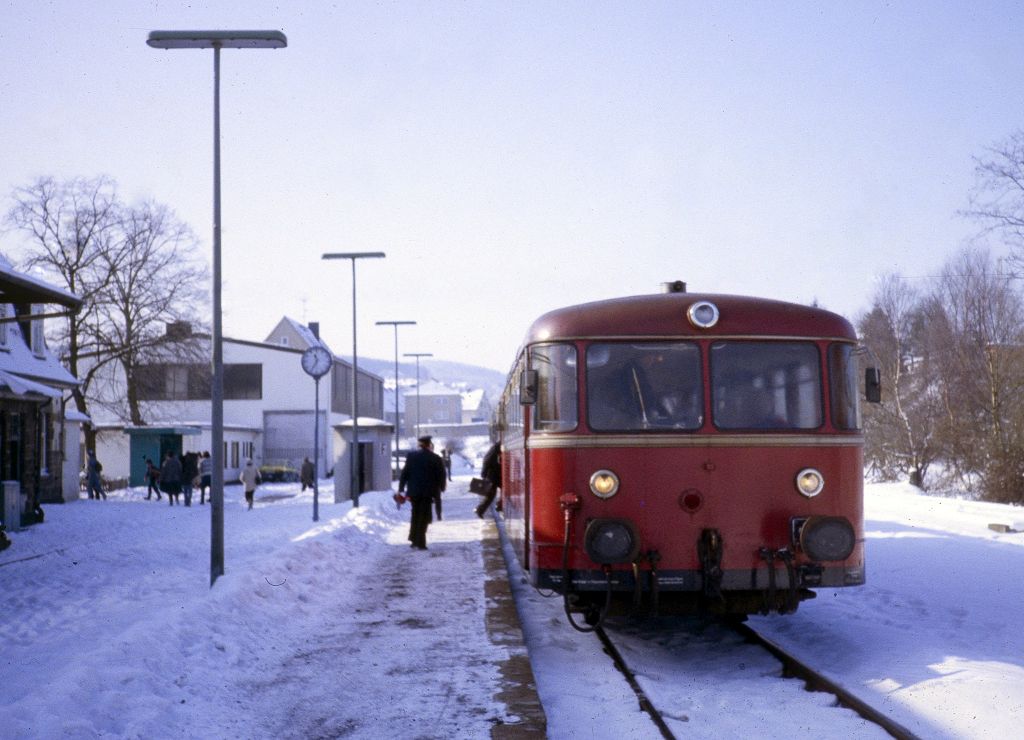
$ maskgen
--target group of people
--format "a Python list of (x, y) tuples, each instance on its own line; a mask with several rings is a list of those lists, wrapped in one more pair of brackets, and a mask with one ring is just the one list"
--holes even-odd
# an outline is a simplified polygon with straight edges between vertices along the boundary
[[(398, 496), (410, 501), (412, 505), (409, 536), (410, 547), (426, 551), (426, 532), (432, 520), (432, 505), (440, 522), (442, 515), (441, 496), (450, 477), (450, 453), (447, 461), (433, 451), (432, 436), (426, 435), (418, 438), (418, 448), (408, 455), (400, 475)], [(501, 485), (501, 468), (500, 443), (495, 443), (484, 457), (481, 475), (493, 485), (476, 510), (477, 515), (482, 518)]]
[(200, 504), (206, 504), (207, 490), (211, 488), (212, 468), (212, 460), (209, 452), (189, 452), (177, 455), (168, 450), (159, 468), (148, 456), (146, 460), (146, 470), (147, 492), (146, 499), (150, 500), (155, 491), (157, 501), (161, 499), (161, 493), (166, 494), (170, 506), (179, 503), (178, 497), (183, 496), (185, 506), (191, 506), (194, 488), (200, 488)]
[[(447, 448), (443, 457), (433, 452), (432, 436), (426, 435), (418, 438), (418, 448), (409, 454), (400, 475), (398, 496), (403, 500), (409, 500), (412, 505), (409, 539), (411, 548), (426, 550), (426, 533), (435, 513), (438, 521), (442, 519), (442, 495), (450, 479), (451, 457)], [(212, 460), (209, 452), (189, 452), (177, 455), (169, 451), (158, 468), (150, 457), (146, 458), (147, 501), (155, 494), (158, 501), (165, 493), (170, 506), (179, 503), (178, 496), (184, 496), (184, 506), (191, 506), (194, 487), (200, 489), (200, 504), (206, 504), (207, 490), (211, 488)], [(476, 508), (477, 517), (482, 517), (493, 501), (501, 485), (501, 443), (494, 443), (483, 458), (481, 476), (490, 483), (489, 490)], [(89, 450), (86, 470), (86, 480), (89, 498), (106, 499), (100, 475), (102, 468), (93, 450)], [(252, 509), (260, 474), (252, 459), (248, 459), (239, 476), (244, 488), (248, 509)], [(313, 485), (313, 464), (306, 458), (300, 471), (303, 490)]]

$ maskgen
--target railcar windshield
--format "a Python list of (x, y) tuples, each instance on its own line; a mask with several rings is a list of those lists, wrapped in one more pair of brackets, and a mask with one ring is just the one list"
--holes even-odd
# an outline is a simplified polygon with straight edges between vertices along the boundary
[(553, 344), (549, 345), (536, 345), (530, 349), (530, 367), (538, 373), (537, 392), (537, 402), (534, 408), (533, 419), (533, 428), (539, 431), (550, 431), (554, 432), (569, 431), (576, 428), (578, 416), (577, 401), (577, 356), (575, 346), (567, 344)]
[(586, 353), (587, 377), (586, 381), (588, 425), (596, 431), (680, 430), (697, 430), (703, 425), (703, 396), (700, 351), (696, 344), (688, 342), (645, 342), (641, 343), (602, 343), (589, 346)]
[(811, 342), (720, 341), (712, 344), (710, 350), (712, 406), (712, 419), (717, 428), (729, 430), (751, 429), (755, 430), (778, 429), (806, 430), (820, 427), (823, 422), (820, 360), (817, 347)]
[(832, 415), (835, 426), (840, 429), (856, 430), (861, 428), (860, 392), (858, 382), (858, 363), (855, 354), (855, 347), (851, 344), (834, 343), (828, 348)]

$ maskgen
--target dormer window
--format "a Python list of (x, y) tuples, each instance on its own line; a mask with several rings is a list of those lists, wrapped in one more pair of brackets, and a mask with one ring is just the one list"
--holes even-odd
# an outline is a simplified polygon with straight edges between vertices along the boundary
[[(46, 348), (44, 333), (44, 322), (42, 318), (33, 318), (31, 321), (30, 333), (31, 331), (31, 349), (34, 355), (38, 357), (44, 357)], [(40, 314), (44, 312), (44, 306), (40, 305), (32, 305), (31, 310), (32, 314)]]

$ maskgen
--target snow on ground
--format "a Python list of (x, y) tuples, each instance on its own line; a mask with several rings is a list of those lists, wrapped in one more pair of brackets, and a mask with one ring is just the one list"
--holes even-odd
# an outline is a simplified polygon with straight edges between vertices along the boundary
[(15, 545), (0, 556), (0, 586), (5, 594), (0, 639), (0, 712), (3, 737), (449, 737), (485, 737), (493, 723), (515, 720), (493, 697), (499, 687), (496, 666), (507, 653), (489, 642), (484, 626), (483, 573), (480, 542), (483, 523), (471, 514), (477, 498), (468, 494), (448, 500), (449, 518), (431, 526), (428, 552), (411, 550), (406, 539), (408, 506), (398, 511), (389, 493), (363, 494), (360, 507), (321, 502), (321, 522), (312, 523), (312, 495), (297, 496), (298, 483), (260, 486), (255, 509), (246, 511), (239, 486), (228, 486), (225, 505), (226, 575), (209, 589), (209, 507), (186, 507), (142, 499), (142, 489), (110, 494), (110, 499), (46, 507), (46, 522), (15, 534)]
[[(506, 649), (490, 642), (483, 625), (486, 604), (480, 540), (484, 526), (471, 512), (478, 499), (465, 491), (469, 474), (457, 479), (446, 496), (445, 521), (430, 526), (428, 553), (406, 547), (408, 507), (398, 512), (387, 491), (362, 495), (360, 508), (321, 500), (321, 522), (312, 523), (312, 496), (294, 484), (261, 485), (255, 510), (246, 512), (238, 486), (227, 487), (225, 512), (226, 574), (209, 589), (209, 508), (144, 500), (142, 488), (112, 493), (109, 500), (46, 507), (46, 522), (12, 534), (14, 546), (0, 554), (0, 645), (0, 737), (66, 737), (319, 737), (486, 738), (495, 724), (515, 722), (515, 709), (496, 701)], [(930, 738), (1011, 738), (1024, 728), (1024, 607), (1021, 597), (1024, 534), (993, 532), (987, 525), (1024, 520), (1019, 508), (923, 496), (906, 486), (872, 485), (867, 488), (868, 586), (824, 592), (788, 617), (753, 617), (750, 623), (869, 699), (920, 736)], [(559, 599), (546, 599), (522, 584), (522, 573), (512, 570), (527, 640), (551, 738), (658, 737), (593, 637), (576, 633), (566, 624)], [(745, 705), (734, 659), (699, 654), (708, 683), (740, 687), (726, 698), (730, 727), (760, 727), (760, 707)], [(728, 736), (726, 728), (704, 722), (697, 701), (685, 733), (694, 737)], [(671, 688), (672, 663), (651, 659), (641, 680)], [(843, 736), (877, 736), (843, 711), (835, 720)], [(820, 697), (787, 691), (786, 707), (797, 708)], [(798, 728), (761, 727), (760, 736), (801, 735)], [(686, 641), (666, 634), (664, 644)]]
[(829, 674), (923, 738), (1016, 738), (1024, 728), (1024, 532), (998, 534), (987, 525), (1020, 522), (1024, 513), (1019, 507), (921, 495), (908, 485), (878, 484), (866, 486), (867, 585), (861, 589), (821, 590), (816, 600), (804, 603), (794, 616), (751, 618), (751, 625), (817, 667), (830, 666)]

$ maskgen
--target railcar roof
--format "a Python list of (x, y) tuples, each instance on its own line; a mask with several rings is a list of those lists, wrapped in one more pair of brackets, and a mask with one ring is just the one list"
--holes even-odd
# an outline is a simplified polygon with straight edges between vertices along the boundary
[[(612, 299), (556, 309), (541, 316), (530, 327), (524, 343), (588, 337), (641, 337), (648, 336), (669, 337), (750, 335), (828, 337), (856, 340), (856, 334), (852, 326), (845, 318), (824, 309), (768, 299), (720, 294), (676, 293), (661, 293)], [(692, 304), (702, 301), (714, 303), (719, 310), (719, 321), (710, 329), (701, 329), (691, 325), (686, 312)]]

